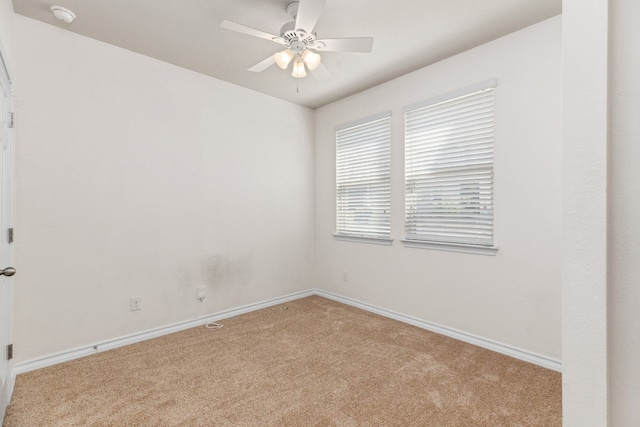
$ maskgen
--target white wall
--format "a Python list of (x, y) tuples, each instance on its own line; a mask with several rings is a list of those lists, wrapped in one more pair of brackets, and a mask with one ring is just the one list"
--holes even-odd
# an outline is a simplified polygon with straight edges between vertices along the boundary
[[(556, 17), (317, 110), (316, 117), (316, 247), (318, 287), (363, 301), (559, 360), (561, 353), (561, 201), (562, 181), (561, 96), (561, 18)], [(402, 247), (404, 205), (402, 107), (485, 80), (497, 77), (495, 117), (495, 242), (500, 249), (495, 257)], [(387, 110), (392, 110), (392, 235), (395, 240), (392, 247), (337, 241), (331, 236), (335, 231), (335, 126)], [(349, 282), (342, 282), (342, 272), (349, 272)]]
[[(13, 5), (12, 0), (0, 0), (0, 48), (7, 62), (11, 61), (13, 42)], [(12, 64), (8, 64), (9, 68)]]
[(607, 136), (608, 118), (607, 104), (608, 78), (608, 2), (599, 0), (563, 0), (563, 228), (562, 301), (563, 323), (563, 422), (566, 427), (606, 426), (608, 421), (607, 321)]
[(609, 294), (609, 335), (610, 421), (612, 426), (636, 426), (640, 421), (640, 344), (638, 333), (640, 326), (640, 312), (639, 308), (640, 294), (640, 244), (640, 171), (638, 167), (640, 156), (640, 109), (638, 102), (640, 95), (640, 31), (640, 3), (636, 0), (622, 0), (610, 3), (609, 38), (610, 77), (609, 96), (610, 139), (609, 144), (609, 269), (610, 273)]
[[(312, 287), (313, 261), (313, 111), (93, 40), (20, 16), (16, 16), (16, 49), (20, 54), (16, 63), (17, 157), (17, 252), (15, 349), (18, 362), (63, 350), (158, 327)], [(194, 295), (198, 285), (207, 285), (208, 297), (201, 304)], [(129, 298), (142, 297), (142, 311), (129, 312)]]

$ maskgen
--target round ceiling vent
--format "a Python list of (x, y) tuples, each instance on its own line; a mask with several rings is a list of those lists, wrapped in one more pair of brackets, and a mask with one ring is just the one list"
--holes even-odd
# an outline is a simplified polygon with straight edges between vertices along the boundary
[(51, 6), (51, 9), (55, 17), (62, 21), (66, 23), (71, 23), (76, 17), (76, 15), (71, 11), (70, 10), (60, 6)]

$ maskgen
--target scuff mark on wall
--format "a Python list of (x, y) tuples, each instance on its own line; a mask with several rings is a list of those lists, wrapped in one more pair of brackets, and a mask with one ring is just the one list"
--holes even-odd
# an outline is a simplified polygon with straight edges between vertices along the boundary
[(253, 258), (252, 254), (234, 255), (219, 254), (208, 257), (204, 264), (204, 284), (211, 289), (219, 289), (226, 288), (230, 286), (249, 286), (252, 282), (253, 275), (254, 271)]

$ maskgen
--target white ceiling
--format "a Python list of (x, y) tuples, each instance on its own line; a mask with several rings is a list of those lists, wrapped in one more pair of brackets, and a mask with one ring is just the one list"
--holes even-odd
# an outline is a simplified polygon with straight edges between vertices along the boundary
[[(219, 24), (226, 19), (273, 34), (279, 34), (280, 27), (291, 19), (285, 9), (291, 0), (14, 0), (14, 12), (120, 47), (298, 104), (315, 108), (361, 91), (561, 13), (561, 0), (327, 0), (325, 8), (314, 30), (319, 38), (373, 36), (375, 41), (371, 54), (322, 52), (322, 61), (333, 75), (329, 80), (317, 81), (311, 76), (301, 79), (290, 77), (291, 70), (281, 70), (276, 65), (259, 74), (245, 70), (279, 50), (281, 46), (270, 41), (222, 29)], [(68, 8), (78, 16), (72, 24), (66, 24), (54, 18), (49, 8), (53, 3)]]

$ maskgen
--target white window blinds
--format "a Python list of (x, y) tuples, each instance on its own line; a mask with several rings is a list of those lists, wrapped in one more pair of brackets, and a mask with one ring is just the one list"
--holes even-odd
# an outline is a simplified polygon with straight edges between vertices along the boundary
[(493, 118), (495, 81), (471, 89), (445, 98), (440, 98), (405, 111), (405, 172), (406, 238), (411, 240), (485, 246), (493, 246)]
[(369, 238), (390, 239), (390, 181), (391, 177), (390, 160), (391, 122), (390, 112), (355, 124), (345, 125), (336, 129), (337, 235)]

